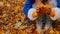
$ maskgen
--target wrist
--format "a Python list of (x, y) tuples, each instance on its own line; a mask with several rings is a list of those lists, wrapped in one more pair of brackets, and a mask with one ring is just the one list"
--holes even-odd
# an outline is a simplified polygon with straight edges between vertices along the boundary
[(34, 17), (38, 17), (38, 13), (35, 11), (32, 16)]
[(54, 17), (55, 15), (55, 13), (53, 9), (50, 13), (50, 16)]

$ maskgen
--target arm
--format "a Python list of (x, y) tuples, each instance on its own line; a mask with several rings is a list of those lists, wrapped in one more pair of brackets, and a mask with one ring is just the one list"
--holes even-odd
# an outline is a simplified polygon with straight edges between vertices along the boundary
[(26, 2), (23, 9), (25, 15), (27, 16), (28, 12), (29, 9), (32, 8), (32, 4), (30, 0), (26, 0)]
[[(35, 13), (36, 9), (32, 8), (32, 4), (30, 0), (26, 0), (26, 2), (24, 6), (24, 9), (23, 10), (25, 15), (28, 16), (29, 19), (31, 20), (35, 20), (37, 18), (36, 11)], [(33, 16), (33, 14), (34, 14), (34, 15)]]

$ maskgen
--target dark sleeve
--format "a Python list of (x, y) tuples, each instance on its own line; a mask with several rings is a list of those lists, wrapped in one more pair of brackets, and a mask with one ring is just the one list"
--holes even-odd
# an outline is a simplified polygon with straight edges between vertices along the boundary
[(27, 16), (28, 12), (29, 9), (32, 8), (32, 4), (30, 0), (26, 0), (26, 2), (23, 9), (24, 14)]
[(60, 8), (60, 0), (57, 0), (57, 7)]

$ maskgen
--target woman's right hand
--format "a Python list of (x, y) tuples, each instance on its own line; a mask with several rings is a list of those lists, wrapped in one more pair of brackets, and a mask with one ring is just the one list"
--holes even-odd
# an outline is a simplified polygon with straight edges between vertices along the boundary
[[(33, 13), (33, 17), (36, 17), (40, 16), (43, 12), (43, 11), (40, 7), (39, 9), (35, 9), (37, 10)], [(42, 11), (41, 12), (41, 10), (42, 10)]]
[(32, 16), (34, 17), (38, 17), (38, 13), (35, 11)]

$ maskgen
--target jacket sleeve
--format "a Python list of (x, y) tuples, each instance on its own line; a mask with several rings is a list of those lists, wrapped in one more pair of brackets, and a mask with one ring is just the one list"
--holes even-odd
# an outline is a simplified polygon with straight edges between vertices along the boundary
[(57, 7), (60, 8), (60, 0), (57, 0)]
[(29, 8), (28, 17), (31, 21), (33, 21), (37, 19), (37, 17), (34, 17), (32, 16), (33, 14), (36, 10), (35, 8), (31, 8), (30, 10)]
[(60, 17), (60, 9), (56, 7), (57, 8), (52, 8), (53, 11), (54, 9), (55, 16), (53, 17), (50, 16), (51, 19), (54, 20), (59, 19)]
[(26, 0), (26, 2), (24, 6), (23, 11), (25, 15), (26, 17), (28, 13), (28, 11), (31, 7), (32, 9), (32, 4), (30, 0)]

